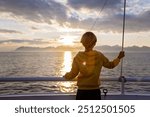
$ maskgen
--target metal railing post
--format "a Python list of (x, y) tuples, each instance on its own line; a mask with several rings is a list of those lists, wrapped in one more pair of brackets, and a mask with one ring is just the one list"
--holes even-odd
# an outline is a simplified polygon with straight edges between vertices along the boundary
[(122, 79), (121, 86), (121, 95), (124, 95), (124, 87), (125, 89), (124, 85), (124, 81)]
[(119, 78), (119, 82), (121, 82), (121, 95), (124, 95), (125, 93), (125, 86), (126, 78), (124, 76), (120, 76)]

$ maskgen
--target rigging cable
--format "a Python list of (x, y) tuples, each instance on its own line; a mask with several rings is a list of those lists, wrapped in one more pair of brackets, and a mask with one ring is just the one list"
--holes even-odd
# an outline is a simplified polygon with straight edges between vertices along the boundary
[(109, 0), (105, 0), (104, 4), (101, 9), (100, 9), (96, 19), (95, 20), (93, 24), (90, 29), (90, 30), (94, 30), (93, 29), (96, 24), (98, 20), (98, 17), (104, 9), (108, 1)]
[[(121, 94), (124, 95), (124, 84), (126, 81), (125, 77), (122, 75), (123, 69), (123, 58), (121, 59), (121, 63), (120, 74), (119, 81), (121, 81)], [(126, 11), (126, 0), (124, 0), (124, 8), (123, 21), (123, 28), (122, 32), (123, 30), (122, 35), (122, 52), (124, 49), (124, 40), (125, 34), (124, 36), (125, 30), (125, 25)]]
[[(123, 20), (123, 24), (122, 37), (122, 52), (124, 49), (124, 45), (125, 31), (125, 26), (126, 12), (126, 0), (124, 0), (124, 7)], [(104, 4), (101, 9), (100, 9), (97, 17), (90, 29), (90, 30), (94, 30), (93, 29), (96, 24), (98, 20), (98, 17), (104, 9), (108, 1), (109, 0), (105, 0)], [(121, 60), (121, 64), (120, 77), (122, 77), (123, 69), (123, 57)]]
[[(125, 31), (125, 27), (126, 13), (126, 0), (124, 0), (124, 6), (123, 19), (123, 24), (122, 37), (122, 51), (124, 51), (124, 45)], [(119, 81), (121, 78), (122, 83), (121, 88), (121, 93), (123, 96), (124, 92), (124, 86), (125, 78), (126, 77), (122, 76), (123, 72), (123, 57), (121, 60), (121, 65), (120, 76)], [(90, 30), (94, 30), (93, 29), (97, 22), (98, 18), (98, 17), (100, 14), (104, 9), (108, 1), (109, 0), (105, 0), (103, 7), (101, 8), (96, 19), (90, 29)]]
[[(126, 12), (126, 0), (124, 0), (124, 8), (123, 21), (123, 28), (122, 32), (123, 30), (122, 35), (122, 52), (124, 49), (124, 45), (125, 31), (125, 26)], [(123, 67), (123, 59), (122, 57), (121, 64), (120, 77), (122, 77)]]

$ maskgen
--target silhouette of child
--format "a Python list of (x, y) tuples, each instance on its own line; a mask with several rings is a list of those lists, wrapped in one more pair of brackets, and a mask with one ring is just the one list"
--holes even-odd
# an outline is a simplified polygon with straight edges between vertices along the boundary
[(81, 39), (81, 42), (84, 47), (85, 47), (85, 51), (81, 52), (83, 51), (78, 52), (73, 61), (71, 71), (65, 74), (64, 77), (67, 80), (71, 80), (75, 78), (77, 78), (77, 84), (78, 88), (76, 98), (78, 100), (97, 100), (101, 99), (101, 94), (99, 86), (100, 86), (100, 74), (102, 67), (108, 68), (111, 69), (115, 67), (119, 64), (121, 58), (122, 58), (125, 56), (123, 51), (120, 52), (117, 58), (112, 61), (109, 61), (107, 57), (104, 56), (101, 52), (94, 50), (93, 49), (97, 41), (97, 39), (94, 33), (90, 32), (85, 32), (87, 33), (84, 33)]

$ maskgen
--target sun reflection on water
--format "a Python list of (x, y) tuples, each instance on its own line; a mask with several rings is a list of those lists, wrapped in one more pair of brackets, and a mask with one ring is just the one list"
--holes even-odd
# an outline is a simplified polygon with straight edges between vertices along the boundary
[(67, 93), (71, 93), (75, 92), (76, 87), (76, 83), (74, 82), (63, 82), (59, 83), (59, 88), (61, 92)]
[[(63, 76), (65, 73), (70, 71), (71, 70), (72, 60), (72, 52), (70, 51), (65, 51), (64, 54), (64, 60), (62, 64), (61, 75)], [(62, 82), (58, 84), (61, 92), (70, 93), (75, 92), (76, 87), (76, 83), (75, 82), (71, 82), (67, 81), (68, 82)]]
[(64, 60), (62, 65), (61, 74), (64, 75), (65, 73), (70, 71), (72, 62), (72, 53), (69, 51), (65, 51), (64, 54)]

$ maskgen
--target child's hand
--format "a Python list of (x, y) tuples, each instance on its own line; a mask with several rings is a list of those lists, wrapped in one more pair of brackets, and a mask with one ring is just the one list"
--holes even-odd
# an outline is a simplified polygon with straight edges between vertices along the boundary
[(119, 59), (121, 59), (125, 56), (125, 52), (124, 51), (120, 51), (119, 55), (118, 56)]

